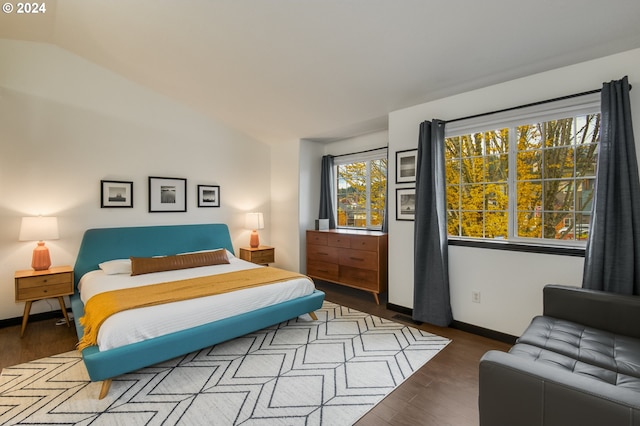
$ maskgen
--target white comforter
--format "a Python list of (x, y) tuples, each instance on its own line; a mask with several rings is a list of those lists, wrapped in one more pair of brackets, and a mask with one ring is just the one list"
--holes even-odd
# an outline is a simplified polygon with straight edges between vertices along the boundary
[[(313, 282), (306, 277), (273, 284), (211, 296), (120, 312), (108, 318), (101, 327), (98, 334), (98, 346), (101, 351), (111, 349), (166, 334), (187, 329), (204, 324), (311, 294), (315, 288)], [(108, 275), (101, 270), (92, 271), (84, 275), (79, 282), (80, 297), (85, 304), (92, 296), (102, 292), (190, 278), (201, 276), (218, 274), (246, 269), (262, 267), (229, 255), (230, 264), (227, 264), (131, 276), (126, 274)]]

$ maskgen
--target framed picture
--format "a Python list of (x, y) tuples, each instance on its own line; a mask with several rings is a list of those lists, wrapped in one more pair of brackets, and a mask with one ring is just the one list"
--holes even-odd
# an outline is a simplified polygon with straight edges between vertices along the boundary
[(198, 207), (220, 207), (220, 187), (216, 185), (197, 185), (198, 201)]
[(186, 188), (187, 180), (182, 178), (149, 177), (149, 212), (187, 212), (186, 197)]
[(415, 218), (415, 188), (401, 188), (396, 190), (396, 219), (399, 220), (413, 221)]
[(417, 149), (401, 151), (396, 152), (396, 183), (411, 183), (416, 181), (417, 165)]
[(115, 181), (101, 180), (101, 208), (133, 208), (133, 182), (125, 181)]

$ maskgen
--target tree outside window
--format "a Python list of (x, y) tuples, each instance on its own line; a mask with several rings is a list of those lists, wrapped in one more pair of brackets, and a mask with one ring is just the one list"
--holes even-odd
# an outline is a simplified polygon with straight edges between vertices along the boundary
[(446, 138), (446, 165), (449, 236), (490, 239), (584, 241), (588, 238), (591, 206), (593, 200), (600, 130), (600, 113), (595, 113), (456, 136)]
[(337, 227), (344, 227), (370, 229), (380, 229), (382, 225), (386, 200), (387, 170), (386, 151), (383, 158), (370, 159), (345, 163), (336, 165), (337, 187)]

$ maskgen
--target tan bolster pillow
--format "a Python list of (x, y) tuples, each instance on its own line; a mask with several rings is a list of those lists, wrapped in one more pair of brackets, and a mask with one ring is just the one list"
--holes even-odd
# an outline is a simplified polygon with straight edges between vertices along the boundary
[(219, 250), (159, 257), (130, 257), (131, 261), (132, 276), (156, 272), (184, 269), (221, 264), (226, 264), (230, 263), (227, 256), (225, 248)]

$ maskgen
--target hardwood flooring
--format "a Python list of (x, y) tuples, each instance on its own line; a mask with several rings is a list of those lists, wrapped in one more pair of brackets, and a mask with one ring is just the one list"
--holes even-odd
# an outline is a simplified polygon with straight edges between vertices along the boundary
[[(410, 323), (410, 325), (453, 340), (449, 345), (358, 421), (359, 426), (439, 425), (474, 426), (478, 424), (478, 361), (485, 352), (492, 349), (508, 350), (511, 345), (458, 330)], [(0, 369), (9, 366), (72, 350), (78, 341), (73, 324), (70, 329), (66, 325), (55, 326), (57, 319), (28, 322), (24, 337), (20, 339), (20, 325), (0, 328)], [(317, 287), (325, 292), (327, 300), (371, 314), (401, 322), (396, 312), (386, 309), (386, 295), (381, 295), (380, 305), (376, 305), (372, 294), (329, 283), (317, 282)]]

